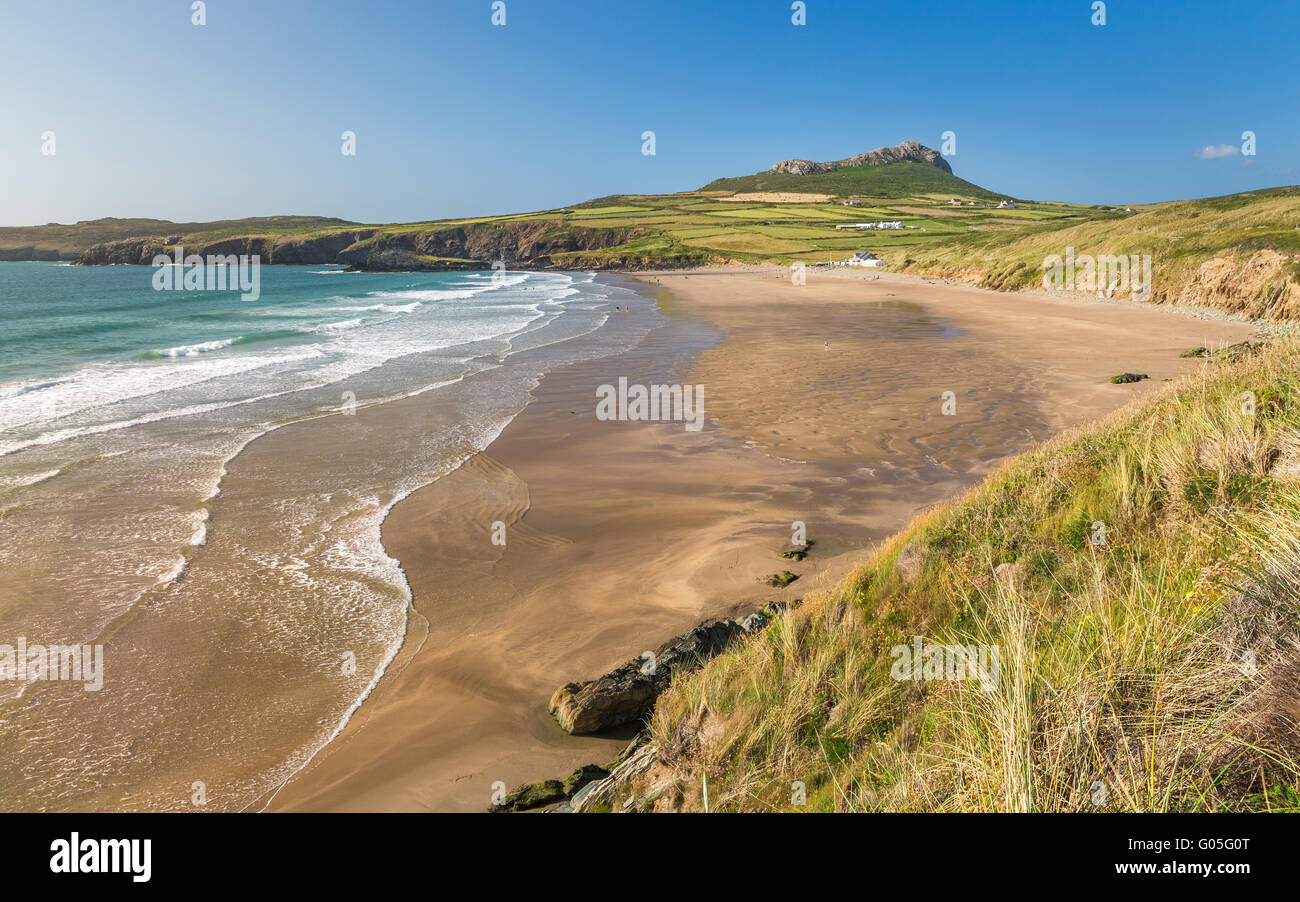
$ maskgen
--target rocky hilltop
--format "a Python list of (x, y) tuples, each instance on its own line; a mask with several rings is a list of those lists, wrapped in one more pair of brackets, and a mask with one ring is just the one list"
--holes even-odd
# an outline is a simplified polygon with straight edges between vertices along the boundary
[(769, 172), (796, 175), (807, 175), (828, 172), (844, 167), (878, 166), (901, 162), (916, 162), (931, 165), (947, 173), (952, 174), (951, 167), (938, 151), (914, 141), (905, 141), (897, 145), (879, 148), (870, 152), (854, 155), (841, 160), (821, 162), (804, 159), (793, 159), (780, 161), (771, 168)]

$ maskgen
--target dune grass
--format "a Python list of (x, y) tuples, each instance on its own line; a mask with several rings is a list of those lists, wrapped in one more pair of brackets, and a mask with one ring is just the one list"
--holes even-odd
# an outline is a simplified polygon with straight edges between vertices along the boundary
[[(1215, 358), (1202, 372), (1091, 427), (1069, 433), (1009, 463), (963, 498), (929, 511), (881, 548), (834, 591), (811, 597), (759, 635), (676, 681), (656, 707), (651, 728), (661, 762), (679, 779), (681, 807), (700, 808), (699, 787), (707, 776), (712, 810), (913, 811), (1177, 811), (1300, 810), (1300, 389), (1296, 381), (1300, 347), (1288, 340), (1234, 360)], [(998, 666), (989, 681), (894, 679), (891, 651), (920, 637), (933, 644), (994, 647)]]

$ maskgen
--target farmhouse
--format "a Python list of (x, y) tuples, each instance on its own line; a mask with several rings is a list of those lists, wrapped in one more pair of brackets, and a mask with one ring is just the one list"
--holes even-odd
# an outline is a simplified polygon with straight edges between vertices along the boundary
[(998, 205), (998, 209), (1014, 209), (1017, 207), (1013, 201), (1004, 199)]

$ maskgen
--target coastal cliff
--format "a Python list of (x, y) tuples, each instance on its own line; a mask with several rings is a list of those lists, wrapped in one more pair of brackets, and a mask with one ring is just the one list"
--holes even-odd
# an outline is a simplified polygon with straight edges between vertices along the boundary
[[(596, 229), (571, 226), (559, 219), (506, 223), (488, 222), (435, 230), (393, 231), (381, 228), (357, 229), (315, 236), (245, 236), (184, 243), (185, 253), (203, 255), (258, 255), (265, 264), (338, 264), (365, 271), (485, 269), (498, 260), (513, 269), (550, 267), (555, 254), (600, 250), (621, 245), (644, 234), (641, 228)], [(97, 244), (86, 249), (75, 261), (82, 265), (136, 264), (149, 265), (157, 254), (168, 255), (183, 241), (180, 235), (133, 238)]]

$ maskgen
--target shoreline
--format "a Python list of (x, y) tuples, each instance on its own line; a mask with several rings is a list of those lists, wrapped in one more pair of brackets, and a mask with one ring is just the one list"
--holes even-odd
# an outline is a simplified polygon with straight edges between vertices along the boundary
[[(507, 280), (521, 287), (487, 301), (454, 301), (422, 321), (341, 347), (296, 354), (270, 349), (263, 357), (325, 361), (321, 382), (304, 384), (292, 368), (272, 368), (255, 382), (234, 375), (228, 398), (217, 384), (214, 404), (192, 407), (172, 393), (149, 396), (146, 418), (111, 411), (82, 435), (11, 458), (11, 474), (57, 458), (58, 476), (7, 503), (5, 525), (11, 540), (25, 534), (50, 553), (21, 555), (22, 541), (10, 541), (9, 630), (54, 641), (106, 644), (117, 679), (90, 695), (43, 684), (39, 695), (6, 703), (5, 749), (12, 766), (3, 789), (13, 809), (187, 809), (194, 772), (213, 788), (213, 808), (252, 811), (345, 726), (411, 631), (409, 585), (380, 542), (381, 523), (391, 503), (488, 445), (525, 404), (536, 375), (583, 349), (598, 355), (618, 347), (603, 326), (624, 289), (591, 284), (591, 274), (536, 279), (519, 274)], [(286, 284), (308, 296), (329, 295), (321, 320), (343, 319), (329, 308), (354, 303), (347, 295), (394, 287), (388, 280), (335, 288), (324, 275), (285, 272)], [(27, 740), (59, 720), (78, 723), (81, 754)], [(428, 291), (425, 302), (489, 285), (434, 278), (399, 282), (395, 289)], [(212, 369), (241, 372), (261, 357), (224, 355)], [(43, 783), (54, 774), (61, 794), (51, 799)], [(146, 336), (140, 347), (166, 347)]]
[[(397, 680), (420, 652), (428, 640), (431, 627), (429, 615), (413, 604), (408, 621), (410, 625), (401, 647), (380, 681)], [(435, 481), (413, 491), (411, 495), (440, 490), (466, 480), (472, 481), (480, 477), (484, 468), (493, 474), (498, 467), (487, 453), (502, 439), (500, 433), (496, 441), (489, 443), (488, 448), (472, 455), (451, 471), (441, 476)], [(610, 303), (608, 318), (619, 317), (601, 328), (629, 326), (634, 329), (643, 328), (645, 319), (658, 315), (653, 312), (654, 304), (649, 288), (620, 280), (621, 287), (634, 291), (642, 299), (640, 304), (634, 303), (627, 314), (612, 312), (615, 305)], [(368, 723), (369, 714), (363, 705), (331, 745), (346, 744)], [(392, 509), (381, 527), (382, 541), (389, 555), (400, 562), (409, 587), (412, 583), (409, 562), (401, 559), (391, 547)], [(543, 382), (556, 372), (575, 366), (598, 366), (605, 355), (584, 356), (576, 363), (567, 363), (548, 371), (542, 378)], [(522, 536), (521, 541), (545, 544), (550, 540), (544, 535), (530, 534), (525, 528), (515, 532), (518, 515), (510, 521), (510, 534)], [(282, 806), (275, 799), (293, 779), (259, 801), (259, 805), (275, 810)], [(689, 340), (692, 345), (702, 345), (714, 340), (712, 336), (692, 335)], [(614, 747), (621, 747), (621, 741), (605, 739), (600, 743)], [(595, 333), (572, 340), (586, 344)], [(517, 421), (522, 412), (503, 429), (502, 434)], [(537, 393), (536, 389), (524, 412), (534, 403)], [(520, 508), (520, 513), (528, 507), (526, 497)], [(318, 754), (326, 753), (332, 747), (327, 745)]]
[[(965, 342), (978, 356), (989, 351), (991, 329), (1005, 343), (1008, 310), (979, 309), (1025, 303), (1025, 295), (901, 280), (821, 279), (814, 270), (806, 287), (793, 288), (784, 269), (773, 272), (637, 274), (639, 282), (672, 291), (655, 302), (666, 323), (605, 368), (627, 365), (652, 381), (674, 375), (659, 359), (697, 341), (682, 375), (709, 387), (705, 430), (694, 440), (657, 423), (601, 432), (590, 412), (593, 360), (568, 365), (545, 376), (525, 408), (483, 453), (393, 506), (382, 527), (385, 550), (401, 563), (414, 597), (406, 637), (384, 676), (341, 734), (277, 791), (271, 809), (483, 809), (497, 780), (510, 787), (615, 755), (627, 736), (587, 738), (564, 735), (544, 711), (551, 691), (568, 680), (588, 678), (707, 618), (734, 614), (782, 594), (750, 582), (753, 571), (786, 569), (773, 550), (789, 539), (789, 521), (804, 509), (817, 549), (787, 596), (826, 586), (922, 508), (965, 489), (1026, 441), (986, 413), (943, 421), (916, 412), (929, 401), (916, 393), (892, 399), (874, 396), (880, 379), (835, 385), (861, 365), (857, 352), (891, 353), (910, 342), (923, 363), (935, 342)], [(1159, 386), (1160, 370), (1139, 386), (1086, 385), (1084, 401), (1053, 412), (1044, 397), (1081, 382), (1077, 358), (1027, 374), (1004, 354), (990, 366), (969, 368), (960, 378), (1023, 377), (996, 399), (996, 410), (1012, 411), (1032, 443)], [(438, 538), (453, 511), (464, 523), (487, 519), (486, 508), (466, 519), (466, 506), (489, 490), (514, 504), (519, 541), (494, 560), (482, 544), (484, 523), (464, 527), (474, 540)], [(1164, 317), (1161, 337), (1190, 344), (1192, 335), (1242, 338), (1249, 326)], [(705, 472), (692, 492), (628, 491), (625, 487), (683, 464)], [(811, 339), (818, 329), (835, 336), (828, 381), (790, 397), (813, 353), (830, 351)], [(1100, 302), (1076, 325), (1104, 346), (1115, 344), (1095, 327), (1155, 313)], [(880, 436), (853, 428), (865, 401), (877, 405), (877, 415), (911, 410), (916, 422), (879, 428)], [(922, 329), (910, 337), (852, 334), (864, 310), (893, 312), (870, 328)], [(653, 529), (629, 528), (609, 511), (640, 502), (660, 519)], [(773, 485), (786, 494), (741, 502), (718, 489), (739, 475), (752, 496)], [(1028, 316), (1058, 324), (1069, 302), (1030, 301)], [(1193, 368), (1166, 346), (1142, 350), (1174, 373)], [(611, 564), (651, 581), (652, 594), (610, 576)], [(1010, 340), (1033, 351), (1039, 321)], [(916, 451), (960, 451), (917, 468)], [(615, 478), (595, 492), (574, 471)], [(655, 535), (669, 550), (637, 548), (636, 536)], [(789, 439), (764, 435), (764, 418), (790, 430)], [(693, 316), (723, 335), (715, 344), (705, 341)], [(602, 627), (569, 624), (576, 608)], [(787, 411), (807, 403), (813, 411), (782, 424)], [(807, 331), (810, 341), (789, 348), (792, 329)], [(962, 435), (979, 437), (975, 448), (960, 448)], [(795, 296), (802, 301), (798, 312), (781, 306)], [(564, 573), (559, 586), (538, 571)], [(756, 378), (766, 392), (738, 383)]]

